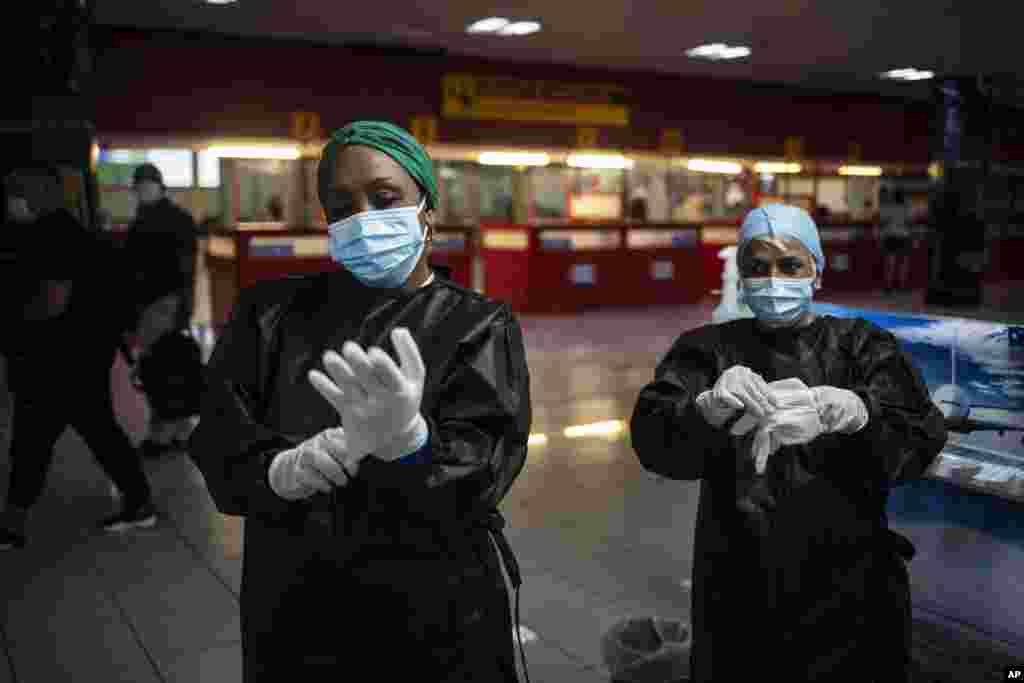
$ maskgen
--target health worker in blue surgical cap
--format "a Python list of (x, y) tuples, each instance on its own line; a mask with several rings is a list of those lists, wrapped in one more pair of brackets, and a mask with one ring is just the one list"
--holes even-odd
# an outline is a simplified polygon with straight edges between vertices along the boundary
[(520, 578), (496, 508), (524, 466), (530, 423), (529, 379), (520, 325), (508, 305), (454, 284), (445, 270), (428, 263), (439, 190), (428, 153), (407, 131), (383, 121), (355, 121), (334, 133), (323, 151), (318, 170), (319, 197), (329, 223), (329, 252), (337, 267), (325, 273), (262, 282), (242, 292), (208, 365), (208, 388), (189, 448), (221, 513), (246, 517), (240, 602), (244, 683), (354, 680), (518, 683), (511, 614), (502, 560), (515, 587)]
[[(817, 227), (805, 210), (785, 205), (770, 205), (750, 211), (740, 230), (738, 250), (742, 297), (757, 316), (708, 326), (682, 333), (656, 369), (654, 380), (641, 391), (631, 422), (632, 443), (644, 468), (670, 478), (701, 481), (694, 550), (691, 665), (693, 682), (744, 680), (754, 667), (764, 680), (823, 681), (840, 672), (851, 679), (904, 681), (909, 663), (910, 596), (906, 563), (915, 551), (909, 541), (887, 529), (886, 502), (890, 487), (923, 474), (946, 443), (946, 428), (921, 376), (892, 334), (860, 318), (842, 319), (812, 312), (813, 295), (822, 286), (825, 263)], [(768, 459), (762, 470), (754, 461), (757, 439)], [(782, 393), (781, 385), (798, 388)]]

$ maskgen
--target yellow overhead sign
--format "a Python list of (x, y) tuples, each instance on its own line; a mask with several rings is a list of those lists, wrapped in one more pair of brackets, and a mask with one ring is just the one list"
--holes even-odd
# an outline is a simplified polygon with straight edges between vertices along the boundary
[(437, 126), (437, 118), (427, 115), (412, 116), (410, 131), (420, 144), (433, 144), (438, 141)]
[(622, 86), (605, 84), (578, 84), (499, 77), (483, 77), (465, 74), (449, 74), (444, 77), (442, 87), (442, 115), (447, 118), (534, 122), (586, 126), (627, 126), (629, 122), (629, 111), (625, 103), (628, 93)]

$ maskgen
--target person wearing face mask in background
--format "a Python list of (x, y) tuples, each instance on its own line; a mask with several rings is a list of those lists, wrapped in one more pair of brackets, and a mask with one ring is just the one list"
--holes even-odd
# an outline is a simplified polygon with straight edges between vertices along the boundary
[(318, 195), (329, 223), (329, 253), (339, 268), (325, 273), (260, 283), (242, 292), (207, 367), (207, 393), (189, 449), (220, 512), (246, 517), (241, 597), (243, 681), (347, 680), (349, 673), (369, 666), (374, 680), (471, 681), (517, 682), (512, 618), (501, 561), (518, 589), (519, 574), (496, 508), (524, 466), (531, 418), (528, 372), (520, 327), (509, 306), (452, 283), (446, 270), (428, 264), (438, 192), (431, 159), (408, 132), (386, 122), (356, 121), (335, 132), (323, 150), (318, 172)]
[(17, 169), (5, 178), (4, 187), (7, 203), (5, 234), (14, 246), (12, 264), (5, 271), (4, 326), (0, 336), (0, 349), (7, 361), (7, 383), (13, 394), (12, 438), (10, 446), (11, 474), (0, 518), (0, 550), (24, 547), (28, 541), (29, 512), (43, 493), (57, 440), (69, 425), (79, 433), (104, 471), (123, 494), (121, 511), (102, 522), (102, 529), (113, 532), (154, 525), (156, 521), (149, 485), (127, 434), (116, 420), (111, 393), (110, 377), (119, 341), (120, 323), (112, 305), (120, 296), (110, 270), (115, 266), (113, 246), (101, 234), (88, 231), (65, 207), (60, 172), (54, 168)]
[[(922, 475), (946, 443), (945, 425), (918, 371), (891, 334), (864, 320), (818, 316), (809, 308), (815, 291), (820, 287), (825, 264), (816, 225), (802, 208), (771, 204), (749, 212), (740, 230), (738, 249), (743, 298), (757, 316), (699, 328), (681, 335), (655, 370), (655, 379), (641, 391), (631, 422), (632, 442), (643, 467), (669, 478), (701, 481), (694, 551), (691, 672), (693, 682), (743, 680), (754, 667), (765, 680), (805, 681), (832, 680), (838, 671), (852, 680), (906, 681), (909, 666), (910, 602), (906, 562), (914, 552), (910, 542), (887, 529), (886, 502), (890, 487)], [(790, 436), (772, 445), (763, 473), (758, 473), (750, 448), (760, 430), (732, 433), (739, 420), (779, 425)], [(818, 414), (808, 423), (790, 418), (776, 393), (782, 379), (798, 391), (806, 386)]]
[[(123, 258), (133, 275), (128, 290), (135, 296), (133, 307), (127, 313), (125, 327), (138, 356), (129, 360), (141, 364), (150, 349), (166, 334), (180, 334), (189, 329), (194, 303), (195, 266), (198, 246), (198, 229), (192, 216), (169, 200), (160, 170), (154, 164), (144, 163), (136, 168), (133, 175), (133, 189), (137, 202), (137, 212), (123, 244)], [(172, 450), (183, 448), (192, 427), (191, 418), (160, 414), (160, 401), (150, 401), (150, 430), (138, 447), (143, 457), (155, 457)]]

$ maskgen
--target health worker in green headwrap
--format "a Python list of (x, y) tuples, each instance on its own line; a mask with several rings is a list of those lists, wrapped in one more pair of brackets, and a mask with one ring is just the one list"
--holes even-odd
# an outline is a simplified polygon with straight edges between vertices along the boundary
[(339, 268), (322, 274), (262, 282), (242, 292), (207, 367), (209, 389), (189, 448), (221, 513), (245, 516), (241, 606), (243, 681), (320, 680), (517, 681), (513, 623), (502, 565), (518, 588), (518, 568), (502, 532), (503, 521), (496, 509), (524, 465), (531, 419), (528, 375), (520, 326), (508, 305), (456, 285), (428, 261), (438, 192), (431, 159), (407, 131), (385, 122), (357, 121), (336, 132), (325, 147), (318, 169), (319, 197), (329, 223), (329, 252)]

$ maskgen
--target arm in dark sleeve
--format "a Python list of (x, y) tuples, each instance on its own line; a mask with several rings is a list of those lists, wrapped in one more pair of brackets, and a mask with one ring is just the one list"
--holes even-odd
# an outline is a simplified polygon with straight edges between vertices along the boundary
[(894, 482), (918, 478), (925, 472), (946, 444), (947, 434), (943, 416), (932, 400), (918, 369), (900, 348), (898, 340), (890, 333), (870, 323), (863, 323), (864, 329), (857, 332), (853, 350), (857, 373), (857, 384), (849, 388), (859, 395), (867, 407), (869, 418), (866, 427), (849, 437), (864, 451), (881, 458), (886, 476)]
[(525, 464), (531, 417), (529, 378), (521, 330), (512, 312), (505, 306), (484, 331), (462, 342), (455, 368), (444, 379), (433, 408), (423, 416), (429, 426), (429, 440), (424, 449), (430, 455), (389, 462), (370, 456), (361, 463), (358, 477), (377, 487), (400, 490), (408, 504), (429, 516), (453, 514), (466, 519), (494, 510)]
[(219, 510), (226, 514), (278, 519), (299, 503), (287, 501), (276, 495), (270, 487), (267, 477), (270, 462), (277, 454), (298, 444), (300, 440), (279, 434), (260, 422), (261, 409), (267, 399), (262, 394), (262, 378), (266, 370), (266, 334), (256, 306), (261, 290), (258, 286), (242, 293), (206, 367), (206, 389), (202, 398), (200, 420), (189, 441), (189, 453), (204, 476), (209, 491)]
[(697, 408), (695, 400), (700, 393), (712, 387), (721, 372), (712, 348), (705, 347), (691, 334), (681, 336), (655, 370), (655, 380), (641, 391), (630, 424), (632, 445), (645, 469), (673, 479), (694, 480), (706, 477), (709, 471), (708, 463), (715, 458), (724, 456), (732, 458), (733, 446), (725, 424), (721, 429), (709, 425)]

